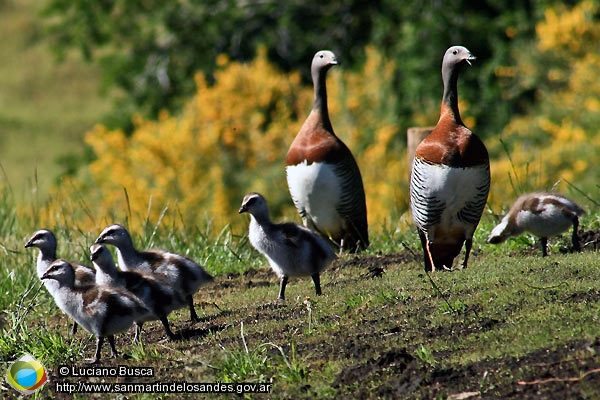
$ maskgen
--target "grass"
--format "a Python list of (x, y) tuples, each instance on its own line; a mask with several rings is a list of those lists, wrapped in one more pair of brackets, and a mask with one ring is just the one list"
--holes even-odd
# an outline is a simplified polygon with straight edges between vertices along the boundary
[[(209, 222), (203, 227), (163, 227), (149, 221), (147, 228), (133, 237), (136, 243), (183, 253), (202, 262), (217, 281), (197, 294), (194, 301), (203, 322), (191, 324), (184, 309), (171, 314), (172, 329), (182, 331), (185, 340), (166, 342), (160, 323), (146, 323), (143, 344), (132, 344), (130, 334), (117, 335), (117, 346), (128, 358), (104, 358), (103, 365), (152, 366), (156, 372), (154, 378), (141, 381), (270, 384), (272, 398), (400, 397), (405, 398), (445, 398), (460, 393), (521, 398), (593, 397), (600, 377), (594, 370), (600, 366), (598, 330), (600, 315), (597, 253), (561, 254), (559, 247), (568, 245), (569, 235), (551, 241), (550, 256), (542, 259), (532, 237), (518, 238), (498, 247), (483, 243), (495, 221), (486, 215), (476, 236), (474, 254), (467, 270), (427, 275), (422, 271), (418, 239), (414, 232), (389, 229), (377, 234), (369, 251), (361, 256), (345, 255), (322, 275), (324, 296), (315, 296), (311, 279), (291, 279), (285, 304), (275, 302), (279, 284), (263, 258), (251, 248), (244, 232), (233, 232), (228, 226), (216, 232)], [(11, 196), (5, 196), (0, 211), (8, 222), (0, 235), (0, 303), (2, 327), (0, 334), (0, 361), (7, 364), (27, 351), (48, 366), (51, 379), (55, 379), (58, 364), (80, 365), (94, 352), (95, 338), (81, 330), (72, 338), (69, 333), (70, 321), (62, 315), (35, 276), (35, 252), (22, 246), (34, 229), (29, 221), (15, 218)], [(88, 246), (99, 232), (78, 232), (59, 227), (56, 233), (59, 240), (59, 256), (85, 262)], [(545, 377), (576, 379), (568, 384), (563, 381), (525, 385)], [(598, 225), (598, 217), (590, 213), (581, 222), (586, 229)], [(48, 384), (38, 396), (64, 398)], [(14, 394), (4, 383), (0, 385), (0, 397)], [(116, 382), (108, 378), (88, 378), (89, 381)], [(80, 394), (74, 398), (94, 397)], [(151, 398), (141, 394), (133, 398)]]
[(8, 185), (20, 197), (28, 198), (32, 194), (43, 200), (55, 178), (69, 170), (73, 157), (81, 157), (85, 151), (82, 135), (90, 129), (108, 113), (112, 105), (110, 97), (101, 97), (99, 73), (97, 67), (85, 63), (74, 56), (69, 55), (63, 62), (59, 62), (42, 39), (42, 28), (37, 13), (43, 2), (32, 0), (0, 0), (0, 37), (11, 39), (0, 41), (0, 88), (0, 159), (2, 170), (0, 186)]

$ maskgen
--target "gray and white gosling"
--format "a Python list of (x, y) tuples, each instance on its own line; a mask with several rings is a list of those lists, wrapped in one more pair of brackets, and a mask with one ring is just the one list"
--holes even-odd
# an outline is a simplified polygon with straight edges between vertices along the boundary
[(529, 193), (519, 197), (502, 220), (492, 231), (487, 239), (487, 243), (496, 244), (501, 243), (511, 236), (517, 236), (526, 231), (540, 237), (542, 255), (547, 257), (547, 243), (548, 237), (558, 235), (565, 231), (571, 226), (573, 226), (572, 238), (573, 250), (580, 251), (581, 249), (577, 233), (579, 222), (578, 217), (586, 212), (579, 205), (564, 196), (557, 193)]
[(130, 235), (126, 228), (118, 224), (114, 224), (105, 228), (96, 240), (95, 244), (108, 244), (116, 246), (119, 266), (124, 271), (140, 271), (159, 274), (163, 275), (169, 284), (184, 295), (189, 307), (191, 320), (196, 322), (200, 320), (194, 308), (193, 295), (203, 285), (213, 280), (212, 276), (204, 271), (202, 267), (192, 260), (184, 256), (161, 250), (154, 250), (138, 251), (134, 246)]
[[(56, 237), (52, 231), (46, 229), (42, 229), (35, 232), (25, 244), (25, 248), (35, 247), (39, 249), (39, 253), (37, 260), (36, 267), (38, 278), (41, 278), (48, 269), (51, 263), (57, 259), (56, 253), (57, 251), (57, 241)], [(95, 273), (94, 269), (88, 266), (72, 262), (71, 264), (75, 271), (75, 286), (83, 286), (95, 283)], [(50, 294), (53, 295), (53, 291), (57, 290), (58, 286), (57, 282), (53, 280), (44, 280), (44, 285)], [(74, 322), (71, 332), (74, 336), (77, 330), (77, 323)]]
[(320, 237), (307, 228), (294, 223), (272, 223), (270, 220), (268, 206), (263, 196), (257, 193), (249, 193), (243, 199), (239, 213), (249, 212), (251, 216), (249, 227), (249, 240), (256, 249), (266, 257), (271, 267), (280, 279), (280, 288), (278, 300), (282, 302), (285, 298), (285, 290), (289, 276), (311, 276), (314, 282), (316, 294), (321, 296), (320, 273), (336, 258), (335, 254), (328, 244)]
[(96, 284), (123, 288), (135, 295), (153, 315), (141, 320), (136, 320), (136, 327), (135, 342), (139, 339), (142, 328), (143, 322), (157, 319), (161, 321), (169, 339), (175, 339), (176, 335), (171, 331), (167, 317), (170, 312), (186, 305), (186, 300), (181, 293), (170, 286), (162, 275), (131, 271), (121, 271), (116, 268), (112, 255), (106, 247), (100, 244), (93, 244), (90, 248), (90, 258), (96, 270)]
[(112, 357), (116, 357), (118, 353), (115, 347), (114, 335), (128, 329), (136, 321), (146, 318), (151, 312), (134, 295), (123, 289), (94, 284), (88, 286), (76, 287), (74, 269), (71, 263), (61, 258), (53, 262), (41, 278), (43, 280), (55, 280), (58, 284), (58, 288), (53, 294), (54, 299), (59, 308), (73, 319), (86, 330), (97, 337), (95, 356), (90, 362), (96, 363), (100, 360), (102, 344), (107, 337), (112, 351)]

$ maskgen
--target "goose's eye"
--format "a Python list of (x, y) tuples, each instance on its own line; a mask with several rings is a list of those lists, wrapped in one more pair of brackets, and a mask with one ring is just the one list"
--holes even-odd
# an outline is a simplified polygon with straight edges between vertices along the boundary
[(457, 49), (456, 51), (455, 49), (453, 52), (453, 55), (457, 55), (458, 53)]

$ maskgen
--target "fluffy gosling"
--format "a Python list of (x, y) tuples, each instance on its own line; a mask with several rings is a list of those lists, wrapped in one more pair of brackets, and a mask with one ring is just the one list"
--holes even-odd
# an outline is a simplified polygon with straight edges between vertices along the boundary
[(310, 275), (314, 282), (316, 294), (321, 296), (320, 274), (335, 257), (335, 253), (325, 241), (310, 230), (295, 223), (272, 223), (269, 216), (269, 212), (267, 203), (263, 196), (257, 193), (249, 193), (243, 199), (239, 213), (250, 212), (249, 238), (252, 245), (266, 257), (271, 267), (280, 279), (279, 301), (283, 301), (285, 297), (285, 290), (289, 276), (303, 276)]
[(565, 231), (573, 225), (572, 242), (574, 251), (580, 251), (581, 249), (577, 233), (579, 222), (578, 217), (586, 212), (579, 205), (564, 196), (557, 193), (529, 193), (519, 197), (502, 220), (492, 231), (487, 239), (487, 243), (496, 244), (502, 243), (511, 236), (517, 236), (527, 231), (539, 237), (543, 256), (547, 256), (547, 243), (548, 237), (558, 235)]
[(190, 259), (181, 255), (161, 250), (154, 250), (138, 251), (134, 246), (130, 234), (123, 225), (115, 224), (105, 228), (96, 240), (95, 244), (108, 244), (116, 246), (119, 266), (123, 271), (141, 271), (163, 275), (168, 283), (183, 294), (189, 306), (191, 320), (197, 322), (199, 318), (196, 313), (193, 302), (193, 295), (202, 285), (212, 281), (213, 277), (204, 271), (202, 267)]
[[(48, 269), (51, 263), (57, 260), (57, 239), (52, 231), (46, 229), (42, 229), (35, 232), (25, 244), (25, 248), (35, 247), (39, 249), (39, 253), (37, 259), (36, 267), (38, 278), (41, 278)], [(95, 283), (95, 271), (90, 267), (76, 263), (71, 263), (75, 272), (75, 286), (83, 286)], [(53, 280), (44, 280), (44, 285), (51, 295), (58, 287), (58, 283)], [(74, 322), (72, 327), (71, 334), (76, 334), (78, 324)]]
[(182, 294), (171, 287), (161, 275), (130, 271), (121, 271), (116, 268), (112, 255), (106, 247), (100, 244), (95, 244), (90, 247), (90, 258), (96, 270), (96, 284), (101, 285), (119, 287), (123, 288), (134, 294), (153, 315), (141, 320), (136, 321), (136, 327), (135, 342), (139, 339), (142, 328), (143, 322), (157, 319), (161, 321), (169, 339), (175, 339), (176, 335), (171, 331), (167, 317), (170, 312), (186, 305), (186, 301)]
[(80, 287), (75, 287), (75, 273), (72, 264), (65, 260), (59, 259), (53, 262), (41, 278), (43, 280), (55, 280), (58, 284), (58, 288), (53, 294), (54, 299), (59, 308), (73, 319), (86, 330), (97, 337), (95, 356), (90, 362), (97, 363), (100, 359), (102, 346), (107, 337), (111, 348), (112, 357), (116, 357), (118, 353), (115, 347), (114, 335), (128, 329), (134, 322), (148, 317), (151, 312), (132, 294), (122, 289), (100, 285), (92, 285)]

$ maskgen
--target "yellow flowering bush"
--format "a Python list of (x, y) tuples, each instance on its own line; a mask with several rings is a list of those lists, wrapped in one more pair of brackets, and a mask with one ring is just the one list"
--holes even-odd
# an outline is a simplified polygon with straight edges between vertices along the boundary
[(361, 70), (356, 73), (343, 71), (333, 74), (328, 85), (331, 118), (335, 132), (352, 150), (360, 167), (366, 194), (368, 217), (371, 225), (380, 225), (388, 219), (395, 219), (408, 208), (408, 171), (405, 140), (406, 127), (400, 127), (395, 115), (398, 98), (389, 84), (397, 73), (395, 63), (386, 60), (375, 49), (368, 47), (366, 51), (366, 61)]
[(527, 58), (515, 68), (525, 81), (528, 75), (544, 75), (547, 86), (538, 91), (539, 103), (534, 113), (513, 118), (502, 134), (502, 143), (496, 142), (491, 145), (493, 153), (500, 154), (499, 148), (504, 142), (506, 153), (492, 164), (492, 190), (489, 203), (497, 213), (502, 205), (506, 206), (519, 194), (527, 191), (557, 189), (566, 191), (569, 183), (591, 194), (597, 190), (596, 181), (600, 171), (594, 160), (600, 151), (600, 137), (597, 132), (600, 121), (600, 83), (597, 78), (597, 72), (600, 68), (600, 27), (597, 23), (600, 12), (599, 5), (594, 1), (585, 0), (570, 9), (561, 4), (546, 11), (544, 20), (535, 28), (538, 36), (537, 50), (541, 55), (555, 61), (552, 65), (533, 65)]
[(600, 28), (597, 23), (597, 15), (599, 6), (597, 2), (593, 0), (584, 0), (571, 9), (562, 4), (546, 9), (544, 14), (545, 20), (536, 27), (536, 33), (539, 39), (539, 48), (543, 51), (564, 51), (572, 55), (581, 56), (585, 55), (589, 50), (589, 42), (597, 42), (600, 37)]

